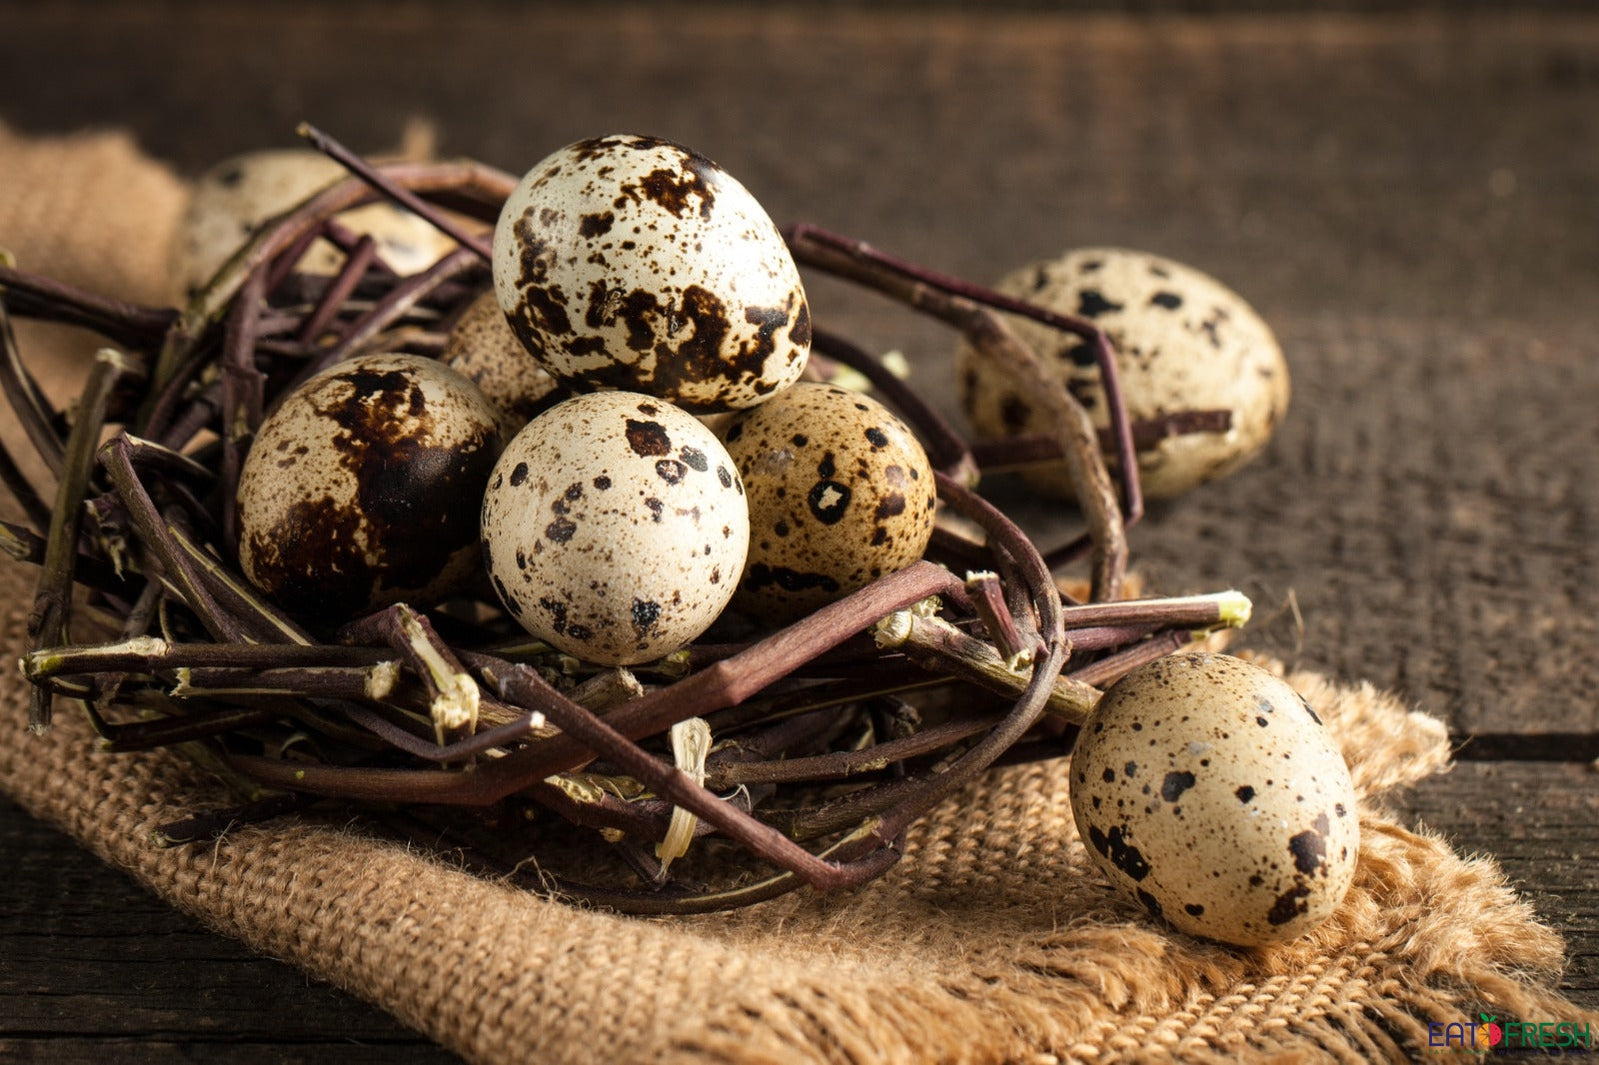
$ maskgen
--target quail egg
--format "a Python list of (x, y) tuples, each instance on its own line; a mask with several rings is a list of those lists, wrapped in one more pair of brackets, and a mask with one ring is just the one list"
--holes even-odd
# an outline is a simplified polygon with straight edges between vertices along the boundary
[(479, 572), (476, 510), (500, 445), (494, 410), (473, 383), (434, 360), (399, 354), (373, 354), (339, 363), (302, 383), (261, 425), (242, 467), (236, 492), (240, 565), (248, 579), (291, 613), (307, 618), (336, 621), (400, 601), (426, 607), (458, 591)]
[(493, 239), (493, 275), (499, 301), (517, 335), (552, 373), (578, 390), (617, 389), (649, 393), (697, 414), (756, 405), (800, 377), (812, 339), (809, 309), (796, 266), (775, 225), (747, 190), (713, 161), (678, 145), (643, 136), (613, 135), (577, 142), (550, 155), (526, 173), (504, 204)]
[(749, 521), (741, 479), (720, 441), (693, 416), (657, 398), (633, 392), (582, 393), (551, 408), (532, 420), (509, 444), (494, 469), (481, 505), (481, 530), (491, 582), (507, 610), (534, 636), (587, 662), (622, 666), (657, 659), (689, 644), (717, 619), (734, 592), (749, 543)]
[(1359, 842), (1356, 798), (1347, 765), (1309, 704), (1280, 677), (1254, 664), (1224, 654), (1189, 653), (1168, 656), (1134, 671), (1108, 690), (1082, 730), (1072, 757), (1070, 791), (1075, 821), (1092, 860), (1112, 882), (1180, 931), (1242, 947), (1293, 939), (1317, 926), (1337, 908), (1352, 882)]
[(510, 328), (493, 291), (485, 291), (469, 305), (448, 336), (439, 360), (476, 383), (500, 415), (508, 439), (534, 416), (542, 405), (541, 401), (557, 388), (557, 382), (526, 349)]
[[(217, 271), (264, 223), (349, 175), (339, 163), (312, 149), (290, 148), (249, 152), (218, 163), (197, 180), (169, 247), (169, 272), (176, 290), (190, 296), (210, 281)], [(356, 234), (371, 234), (383, 261), (401, 275), (415, 274), (434, 264), (454, 243), (424, 219), (386, 203), (372, 203), (341, 214), (338, 219)], [(338, 272), (344, 254), (328, 241), (317, 241), (298, 265), (306, 273), (329, 275)]]
[(735, 415), (723, 436), (747, 490), (751, 529), (751, 548), (736, 600), (738, 607), (769, 621), (790, 621), (921, 558), (932, 535), (937, 490), (927, 455), (910, 430), (876, 399), (831, 385), (802, 381), (761, 406)]
[[(1165, 436), (1137, 454), (1142, 488), (1149, 498), (1169, 498), (1235, 470), (1261, 451), (1287, 411), (1290, 393), (1289, 374), (1280, 348), (1270, 328), (1241, 297), (1207, 274), (1164, 257), (1121, 248), (1087, 248), (1028, 265), (1006, 276), (995, 287), (1007, 295), (1094, 321), (1111, 339), (1129, 418), (1137, 421), (1190, 411), (1226, 410), (1232, 418), (1228, 431), (1182, 432)], [(1050, 431), (1046, 415), (1003, 370), (985, 359), (972, 345), (960, 343), (955, 364), (963, 403), (976, 433), (991, 440)], [(1085, 340), (1018, 317), (1010, 322), (1020, 337), (1034, 348), (1101, 427), (1109, 424), (1109, 416), (1091, 347)], [(1071, 483), (1062, 463), (1028, 471), (1029, 484), (1053, 494), (1071, 496)]]

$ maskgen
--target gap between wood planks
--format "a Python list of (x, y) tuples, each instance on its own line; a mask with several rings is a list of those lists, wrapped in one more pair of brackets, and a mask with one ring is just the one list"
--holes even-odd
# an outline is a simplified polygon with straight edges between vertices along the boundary
[(1593, 762), (1599, 759), (1599, 732), (1540, 732), (1532, 733), (1479, 732), (1450, 735), (1455, 761), (1487, 762), (1492, 761), (1565, 762)]

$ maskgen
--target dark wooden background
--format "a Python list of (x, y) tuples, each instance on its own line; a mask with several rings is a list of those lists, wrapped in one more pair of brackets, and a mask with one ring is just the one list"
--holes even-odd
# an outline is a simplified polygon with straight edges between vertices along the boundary
[[(0, 5), (0, 118), (27, 132), (121, 124), (186, 173), (237, 150), (287, 142), (305, 118), (367, 152), (392, 145), (411, 115), (435, 120), (444, 153), (473, 156), (515, 172), (574, 138), (624, 129), (690, 143), (727, 166), (782, 220), (811, 219), (950, 272), (988, 281), (1022, 261), (1091, 242), (1157, 250), (1212, 272), (1247, 296), (1281, 335), (1294, 375), (1294, 409), (1266, 456), (1235, 477), (1157, 511), (1132, 535), (1135, 560), (1164, 592), (1243, 587), (1258, 603), (1250, 644), (1347, 679), (1368, 679), (1447, 721), (1460, 739), (1459, 767), (1402, 798), (1408, 815), (1448, 834), (1462, 851), (1492, 854), (1571, 947), (1565, 986), (1580, 1003), (1599, 1004), (1599, 338), (1599, 15), (1574, 4), (1411, 11), (1399, 3), (1350, 4), (1336, 12), (1254, 13), (1219, 4), (1149, 17), (968, 5), (863, 10), (855, 4), (524, 9), (511, 4), (218, 4)], [(449, 1057), (371, 1008), (206, 932), (0, 798), (0, 1059), (31, 1061), (431, 1061)], [(875, 347), (904, 349), (948, 406), (950, 337), (876, 299), (819, 280), (810, 286), (817, 318)], [(1056, 519), (1010, 499), (1038, 530)]]

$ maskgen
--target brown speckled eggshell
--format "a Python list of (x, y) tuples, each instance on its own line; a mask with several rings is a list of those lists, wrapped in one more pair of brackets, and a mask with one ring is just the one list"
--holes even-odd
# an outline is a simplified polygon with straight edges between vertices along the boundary
[(493, 240), (493, 275), (500, 304), (520, 338), (548, 369), (576, 390), (619, 389), (649, 393), (698, 414), (753, 406), (798, 379), (808, 357), (811, 329), (808, 306), (796, 266), (775, 225), (748, 191), (714, 162), (675, 144), (642, 136), (614, 135), (578, 142), (549, 155), (525, 175), (504, 204)]
[(1352, 882), (1360, 842), (1356, 799), (1346, 763), (1306, 701), (1279, 676), (1227, 654), (1192, 653), (1169, 656), (1134, 671), (1108, 691), (1081, 732), (1072, 756), (1071, 801), (1079, 833), (1100, 871), (1152, 913), (1184, 932), (1244, 947), (1294, 939), (1320, 924), (1337, 908)]
[(743, 485), (721, 442), (691, 415), (655, 398), (627, 391), (577, 395), (540, 414), (514, 438), (497, 463), (482, 502), (481, 525), (486, 560), (494, 587), (509, 612), (533, 635), (572, 655), (597, 664), (630, 664), (658, 659), (689, 644), (714, 622), (732, 595), (745, 560), (749, 531)]
[(343, 361), (304, 382), (264, 421), (242, 467), (237, 491), (240, 565), (247, 578), (293, 614), (333, 622), (401, 600), (425, 607), (461, 589), (478, 571), (477, 505), (501, 444), (493, 411), (475, 385), (432, 359), (378, 353)]
[[(1091, 320), (1111, 339), (1129, 416), (1135, 420), (1191, 410), (1228, 410), (1233, 417), (1230, 431), (1171, 435), (1138, 453), (1142, 488), (1149, 498), (1168, 498), (1236, 470), (1263, 448), (1286, 413), (1290, 396), (1289, 373), (1279, 345), (1267, 323), (1236, 293), (1202, 271), (1154, 254), (1119, 248), (1087, 248), (1020, 268), (1002, 279), (995, 288), (1008, 295)], [(977, 434), (989, 440), (1051, 431), (1044, 414), (1008, 375), (963, 341), (956, 350), (956, 369), (964, 406)], [(1088, 342), (1029, 320), (1013, 318), (1010, 323), (1020, 337), (1034, 347), (1101, 427), (1110, 420)], [(1027, 471), (1028, 483), (1057, 495), (1071, 496), (1071, 483), (1062, 464)]]
[(486, 291), (469, 305), (448, 336), (439, 360), (476, 383), (500, 415), (507, 441), (545, 405), (540, 402), (557, 388), (557, 382), (528, 351), (510, 328), (493, 291)]
[(756, 409), (736, 415), (723, 436), (744, 480), (749, 500), (752, 545), (735, 605), (759, 617), (776, 622), (790, 621), (921, 558), (932, 534), (937, 492), (928, 458), (911, 431), (890, 411), (873, 398), (830, 385), (802, 381)]

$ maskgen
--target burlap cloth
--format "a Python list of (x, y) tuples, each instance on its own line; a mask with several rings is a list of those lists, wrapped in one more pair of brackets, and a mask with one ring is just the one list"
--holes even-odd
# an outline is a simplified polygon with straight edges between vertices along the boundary
[[(67, 706), (46, 738), (25, 736), (25, 683), (9, 668), (0, 679), (0, 785), (20, 803), (212, 927), (371, 1000), (473, 1061), (760, 1061), (1375, 1060), (1425, 1055), (1428, 1023), (1471, 1020), (1477, 1010), (1534, 1021), (1588, 1019), (1554, 990), (1564, 945), (1510, 889), (1492, 860), (1460, 857), (1437, 837), (1403, 828), (1376, 803), (1382, 793), (1447, 768), (1447, 737), (1440, 723), (1367, 686), (1341, 688), (1310, 672), (1291, 675), (1340, 742), (1362, 797), (1362, 848), (1355, 885), (1337, 917), (1305, 940), (1272, 949), (1235, 952), (1154, 925), (1090, 870), (1071, 820), (1065, 762), (997, 771), (929, 816), (910, 836), (903, 863), (863, 891), (826, 898), (805, 892), (734, 914), (650, 921), (573, 908), (468, 873), (352, 826), (291, 819), (231, 832), (217, 845), (162, 851), (147, 841), (151, 827), (227, 801), (220, 786), (174, 755), (98, 756), (87, 724)], [(165, 236), (183, 203), (185, 185), (120, 134), (101, 133), (38, 141), (0, 130), (0, 239), (26, 266), (115, 296), (160, 300)], [(30, 363), (55, 386), (68, 387), (93, 340), (30, 328)], [(35, 570), (0, 562), (0, 646), (19, 655)]]

